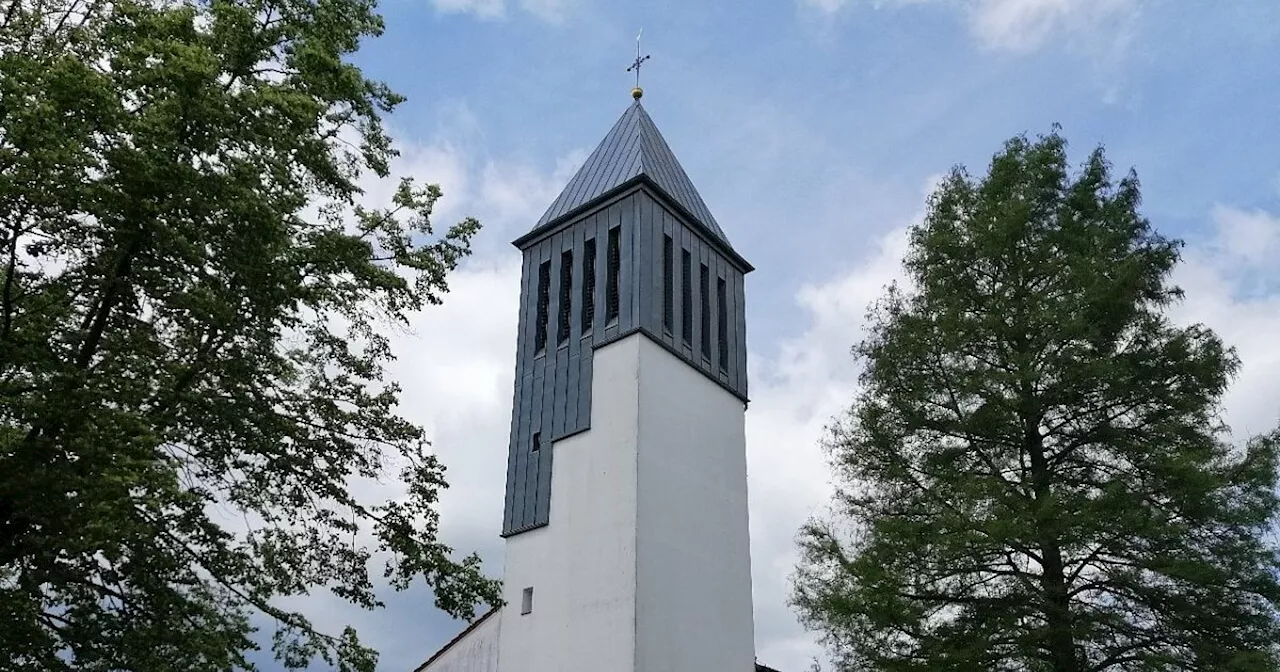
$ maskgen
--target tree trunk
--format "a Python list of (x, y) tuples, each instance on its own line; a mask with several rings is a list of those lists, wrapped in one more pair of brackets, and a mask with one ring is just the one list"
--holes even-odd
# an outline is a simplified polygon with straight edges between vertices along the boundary
[(1042, 559), (1041, 587), (1047, 630), (1045, 639), (1052, 671), (1057, 672), (1080, 672), (1081, 668), (1075, 652), (1074, 636), (1061, 547), (1055, 527), (1057, 513), (1051, 499), (1051, 475), (1044, 452), (1043, 439), (1035, 423), (1028, 422), (1025, 434), (1025, 443), (1030, 462), (1037, 531)]

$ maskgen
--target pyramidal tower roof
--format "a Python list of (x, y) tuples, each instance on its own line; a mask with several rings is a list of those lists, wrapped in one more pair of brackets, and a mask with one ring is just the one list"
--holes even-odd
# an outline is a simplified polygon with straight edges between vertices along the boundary
[(587, 208), (603, 197), (621, 187), (646, 179), (680, 207), (709, 234), (728, 247), (729, 241), (652, 120), (637, 98), (623, 114), (529, 233), (521, 238), (526, 241), (532, 235)]

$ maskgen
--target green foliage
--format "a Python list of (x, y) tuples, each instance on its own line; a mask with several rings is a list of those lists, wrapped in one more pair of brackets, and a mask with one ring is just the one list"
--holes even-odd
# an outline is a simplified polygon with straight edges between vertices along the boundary
[(1231, 446), (1219, 418), (1219, 400), (1239, 364), (1233, 352), (1204, 326), (1177, 327), (1163, 313), (1181, 292), (1167, 283), (1181, 244), (1158, 235), (1139, 211), (1139, 184), (1133, 173), (1115, 181), (1099, 147), (1074, 175), (1068, 171), (1064, 141), (1056, 130), (1046, 137), (1010, 139), (980, 180), (956, 168), (931, 197), (923, 224), (912, 228), (905, 266), (911, 288), (891, 287), (871, 313), (869, 335), (855, 350), (865, 363), (860, 392), (848, 414), (832, 426), (827, 444), (840, 483), (831, 514), (805, 526), (792, 599), (806, 625), (818, 631), (841, 670), (1050, 670), (1057, 672), (1280, 669), (1278, 557), (1270, 536), (1279, 505), (1275, 492), (1280, 432)]
[[(380, 121), (401, 99), (346, 60), (360, 42), (383, 29), (371, 0), (11, 0), (0, 4), (0, 232), (4, 270), (0, 298), (0, 666), (7, 670), (221, 670), (245, 667), (256, 638), (251, 623), (274, 623), (276, 655), (294, 668), (320, 657), (344, 669), (370, 670), (376, 657), (352, 632), (323, 633), (281, 603), (323, 588), (360, 607), (375, 608), (378, 571), (397, 589), (424, 579), (442, 610), (470, 618), (477, 603), (499, 601), (498, 585), (481, 574), (476, 556), (461, 558), (437, 540), (436, 496), (446, 483), (420, 429), (397, 414), (398, 388), (382, 379), (392, 355), (385, 333), (447, 292), (446, 276), (467, 253), (479, 224), (469, 219), (436, 234), (429, 218), (441, 190), (404, 181), (386, 209), (356, 208), (360, 176), (386, 177), (394, 151)], [(365, 501), (352, 491), (359, 483), (392, 475), (398, 467), (408, 494), (387, 502)]]

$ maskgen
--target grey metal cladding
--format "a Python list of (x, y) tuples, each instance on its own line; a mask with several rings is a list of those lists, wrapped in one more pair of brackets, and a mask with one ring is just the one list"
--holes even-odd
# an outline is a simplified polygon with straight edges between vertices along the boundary
[(635, 289), (635, 294), (638, 305), (637, 315), (639, 324), (652, 331), (657, 327), (657, 304), (660, 297), (653, 291), (654, 284), (660, 281), (660, 269), (656, 267), (659, 248), (654, 248), (653, 241), (655, 227), (660, 231), (660, 220), (655, 223), (655, 218), (660, 218), (660, 212), (655, 212), (655, 203), (650, 198), (638, 198), (636, 207), (637, 217), (635, 253), (639, 272)]
[(565, 431), (568, 389), (567, 391), (567, 380), (569, 376), (569, 356), (567, 343), (566, 346), (557, 349), (554, 369), (555, 373), (553, 387), (554, 400), (550, 417), (553, 437), (558, 437), (564, 435)]
[[(516, 241), (523, 253), (516, 365), (502, 536), (510, 536), (548, 524), (550, 516), (551, 472), (556, 441), (589, 428), (594, 349), (631, 333), (642, 332), (744, 402), (747, 394), (744, 274), (752, 269), (732, 248), (647, 113), (636, 103), (622, 116), (530, 233)], [(673, 240), (672, 282), (673, 303), (683, 300), (682, 253), (687, 249), (692, 260), (691, 342), (684, 341), (684, 309), (675, 309), (670, 331), (663, 326), (666, 267), (663, 262), (664, 235)], [(546, 349), (535, 353), (538, 293), (534, 291), (539, 265), (551, 262)], [(619, 228), (618, 311), (617, 322), (607, 322), (608, 233)], [(699, 268), (705, 263), (710, 271), (711, 359), (705, 363), (701, 350), (702, 326)], [(719, 368), (721, 339), (715, 337), (719, 296), (714, 289), (717, 277), (725, 280), (727, 370)], [(564, 251), (570, 251), (569, 337), (558, 338)], [(595, 240), (594, 295), (586, 298), (583, 259), (588, 238)], [(589, 324), (583, 324), (584, 303), (589, 299), (594, 307)], [(533, 451), (534, 435), (540, 435), (539, 450)]]
[(614, 190), (638, 178), (647, 178), (693, 218), (693, 222), (726, 246), (730, 246), (728, 239), (659, 130), (640, 103), (636, 101), (625, 111), (532, 229), (531, 234), (577, 214)]
[[(653, 339), (740, 398), (747, 399), (743, 329), (744, 307), (741, 296), (743, 273), (735, 263), (724, 255), (719, 247), (708, 243), (703, 229), (687, 221), (683, 215), (668, 208), (659, 195), (642, 186), (635, 196), (641, 203), (637, 225), (641, 247), (637, 252), (641, 259), (642, 277), (635, 279), (640, 283), (639, 298), (644, 306), (637, 326)], [(673, 310), (675, 321), (669, 331), (662, 326), (665, 267), (662, 262), (663, 238), (667, 235), (672, 236), (675, 261), (671, 269), (674, 276), (671, 284), (674, 303), (682, 301), (683, 282), (680, 258), (683, 250), (689, 250), (692, 264), (692, 342), (687, 345), (682, 340), (682, 309)], [(709, 271), (709, 324), (712, 349), (710, 363), (703, 359), (700, 346), (702, 329), (699, 266), (706, 263)], [(724, 278), (726, 285), (726, 324), (727, 366), (723, 374), (719, 366), (718, 310), (719, 300), (715, 289), (717, 278)]]
[(746, 310), (744, 297), (745, 287), (744, 289), (745, 279), (742, 273), (736, 273), (734, 286), (737, 308), (735, 322), (737, 332), (736, 347), (736, 352), (738, 363), (738, 379), (737, 386), (742, 392), (744, 397), (749, 397), (749, 388), (747, 364)]
[(619, 236), (622, 248), (620, 252), (619, 299), (619, 326), (622, 331), (635, 325), (638, 318), (638, 306), (636, 298), (638, 283), (635, 279), (639, 276), (636, 266), (636, 246), (638, 239), (636, 222), (637, 200), (634, 195), (627, 198), (621, 210), (621, 228)]
[[(603, 303), (607, 265), (607, 237), (609, 229), (621, 225), (622, 250), (619, 277), (620, 308), (618, 323), (608, 330), (613, 335), (633, 329), (633, 294), (636, 284), (631, 278), (635, 252), (633, 216), (626, 214), (637, 207), (634, 195), (624, 195), (619, 201), (580, 217), (578, 221), (530, 245), (526, 250), (521, 286), (529, 288), (541, 262), (552, 262), (549, 314), (558, 316), (564, 251), (572, 251), (569, 338), (563, 341), (549, 336), (543, 353), (533, 351), (534, 331), (538, 322), (536, 292), (522, 292), (516, 368), (516, 377), (503, 530), (504, 537), (544, 525), (549, 521), (550, 477), (554, 442), (589, 427), (592, 346), (606, 336)], [(587, 237), (596, 239), (594, 321), (588, 334), (582, 331), (584, 303), (579, 289), (583, 282), (581, 262)], [(539, 452), (531, 451), (535, 433), (542, 437)]]
[[(614, 175), (620, 172), (619, 167), (633, 164), (638, 173), (640, 163), (637, 149), (628, 150), (626, 141), (635, 135), (634, 129), (639, 121), (632, 115), (623, 114), (609, 132), (547, 210), (534, 228), (538, 229), (546, 224), (567, 214), (608, 190), (602, 186), (605, 182), (598, 176), (604, 174)], [(635, 176), (625, 175), (618, 183)], [(633, 151), (636, 156), (629, 156)]]

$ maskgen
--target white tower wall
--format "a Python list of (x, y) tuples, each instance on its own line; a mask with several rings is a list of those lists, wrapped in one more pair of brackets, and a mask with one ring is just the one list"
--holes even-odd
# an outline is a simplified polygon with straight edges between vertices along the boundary
[[(744, 409), (741, 401), (641, 334), (633, 335), (595, 351), (591, 429), (543, 448), (554, 450), (549, 525), (507, 539), (499, 662), (501, 672), (681, 672), (752, 670), (754, 655), (746, 486)], [(533, 587), (532, 613), (522, 614), (522, 592)]]
[(651, 340), (639, 336), (639, 426), (637, 544), (637, 671), (660, 672), (754, 670), (754, 634), (749, 543), (744, 403)]
[[(499, 658), (501, 672), (599, 672), (605, 670), (624, 672), (634, 669), (635, 644), (637, 448), (638, 438), (638, 336), (605, 346), (595, 354), (592, 387), (591, 429), (543, 448), (554, 451), (549, 525), (507, 538), (504, 574), (504, 600)], [(532, 613), (521, 615), (522, 591), (533, 587)]]

